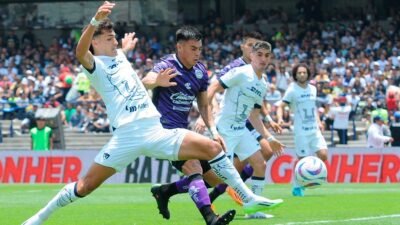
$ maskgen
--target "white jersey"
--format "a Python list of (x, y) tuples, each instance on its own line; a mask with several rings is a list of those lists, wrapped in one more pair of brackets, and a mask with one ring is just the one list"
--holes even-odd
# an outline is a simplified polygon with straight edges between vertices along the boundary
[(116, 57), (102, 56), (94, 56), (95, 67), (92, 73), (84, 69), (85, 73), (89, 79), (91, 84), (101, 96), (106, 106), (108, 116), (110, 120), (110, 123), (115, 129), (125, 124), (141, 119), (155, 117), (159, 119), (160, 115), (153, 104), (144, 86), (129, 62), (123, 52), (119, 49)]
[(243, 66), (232, 69), (223, 76), (219, 78), (219, 82), (226, 90), (224, 94), (224, 97), (221, 103), (221, 109), (216, 118), (218, 130), (222, 133), (228, 134), (234, 136), (239, 136), (243, 134), (246, 128), (245, 124), (252, 109), (257, 108), (261, 108), (262, 102), (267, 89), (267, 84), (264, 77), (259, 79), (251, 65), (245, 65)]
[(292, 82), (286, 91), (282, 101), (286, 102), (294, 113), (294, 130), (296, 135), (300, 136), (304, 136), (314, 134), (320, 130), (317, 123), (316, 105), (316, 101), (317, 95), (316, 87), (310, 84), (305, 88), (300, 87), (296, 82)]

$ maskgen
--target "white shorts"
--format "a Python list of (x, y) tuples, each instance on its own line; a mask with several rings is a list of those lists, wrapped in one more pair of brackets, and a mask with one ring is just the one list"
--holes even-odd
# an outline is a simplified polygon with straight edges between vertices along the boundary
[(295, 147), (296, 153), (298, 157), (303, 157), (307, 156), (312, 155), (316, 152), (322, 149), (327, 149), (327, 145), (325, 140), (321, 133), (322, 132), (318, 132), (315, 134), (304, 136), (295, 135)]
[(113, 135), (109, 141), (95, 157), (95, 162), (104, 166), (113, 168), (117, 171), (121, 171), (123, 169), (141, 155), (162, 159), (166, 159), (171, 161), (178, 160), (178, 153), (184, 138), (188, 131), (185, 129), (164, 129), (160, 123), (158, 118), (150, 118), (133, 122), (133, 123), (119, 127), (113, 133)]
[(248, 158), (261, 148), (258, 141), (252, 135), (248, 129), (245, 129), (245, 131), (243, 135), (239, 136), (225, 135), (221, 132), (220, 134), (223, 138), (226, 144), (227, 150), (227, 156), (231, 158), (232, 160), (235, 153), (238, 157), (240, 161), (246, 160)]

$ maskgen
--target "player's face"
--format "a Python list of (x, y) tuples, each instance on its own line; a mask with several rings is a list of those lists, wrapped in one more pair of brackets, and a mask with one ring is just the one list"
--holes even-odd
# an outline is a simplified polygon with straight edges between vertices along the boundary
[(245, 59), (250, 60), (251, 60), (250, 57), (251, 51), (253, 46), (256, 42), (260, 41), (260, 40), (252, 38), (247, 38), (245, 42), (241, 44), (240, 49), (241, 47), (242, 54)]
[(117, 55), (117, 50), (118, 42), (116, 39), (116, 35), (114, 31), (112, 30), (103, 30), (102, 34), (94, 38), (92, 42), (93, 47), (96, 55), (101, 55), (110, 56), (112, 57)]
[(308, 79), (308, 75), (307, 70), (305, 67), (299, 67), (297, 71), (296, 76), (297, 82), (302, 83), (306, 83)]
[(266, 49), (260, 49), (255, 52), (250, 53), (251, 63), (255, 69), (260, 71), (266, 69), (270, 61), (270, 51), (269, 51)]
[(187, 41), (182, 41), (177, 44), (177, 48), (179, 60), (187, 67), (190, 68), (194, 66), (200, 59), (200, 57), (202, 49), (202, 42), (199, 40), (189, 40)]

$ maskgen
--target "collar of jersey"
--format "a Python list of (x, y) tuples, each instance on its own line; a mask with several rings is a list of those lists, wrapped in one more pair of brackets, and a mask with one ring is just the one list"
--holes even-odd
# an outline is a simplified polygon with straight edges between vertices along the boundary
[(189, 68), (187, 68), (181, 63), (176, 55), (177, 54), (173, 54), (173, 57), (178, 64), (181, 68), (186, 70), (189, 71), (193, 69), (195, 67)]

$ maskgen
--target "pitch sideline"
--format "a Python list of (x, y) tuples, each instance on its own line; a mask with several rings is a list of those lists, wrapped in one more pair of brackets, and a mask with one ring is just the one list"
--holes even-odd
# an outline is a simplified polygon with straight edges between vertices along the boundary
[(300, 222), (291, 222), (279, 224), (273, 224), (276, 225), (293, 225), (312, 224), (319, 224), (334, 223), (345, 222), (364, 221), (375, 220), (379, 219), (392, 218), (400, 218), (400, 214), (394, 214), (390, 215), (387, 215), (371, 217), (365, 217), (355, 218), (340, 220), (324, 220), (318, 221)]

